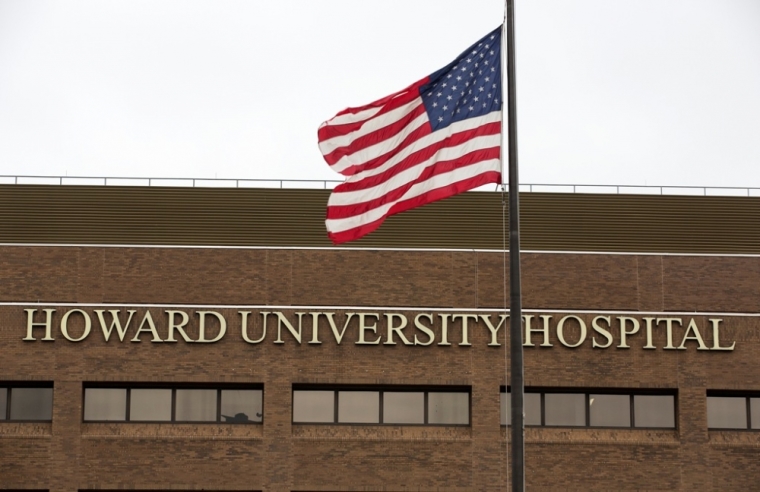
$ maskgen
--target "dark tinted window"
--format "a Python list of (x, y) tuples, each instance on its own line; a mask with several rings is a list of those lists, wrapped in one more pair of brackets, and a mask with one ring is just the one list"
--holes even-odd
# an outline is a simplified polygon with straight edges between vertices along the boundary
[(0, 388), (0, 420), (7, 420), (7, 392), (8, 392), (7, 388)]
[(461, 392), (432, 392), (428, 394), (428, 423), (435, 424), (469, 424), (469, 394)]
[(31, 388), (15, 387), (10, 390), (11, 397), (10, 414), (10, 420), (52, 420), (52, 410), (53, 388), (41, 388), (37, 387)]
[(470, 393), (465, 391), (418, 390), (393, 387), (388, 389), (348, 388), (343, 389), (297, 388), (293, 390), (293, 423), (381, 424), (390, 425), (469, 425)]
[(756, 394), (739, 394), (720, 391), (709, 391), (707, 397), (707, 414), (708, 428), (713, 429), (760, 429), (760, 397)]
[(634, 395), (634, 419), (635, 427), (656, 428), (675, 428), (675, 398), (671, 395)]
[(586, 407), (585, 394), (546, 393), (544, 396), (545, 400), (545, 425), (550, 426), (586, 426)]
[(254, 390), (221, 390), (221, 418), (226, 422), (244, 423), (251, 422), (261, 422), (263, 414), (263, 409), (262, 392)]
[(130, 421), (172, 421), (172, 389), (135, 388), (130, 390)]
[(176, 409), (175, 420), (180, 422), (201, 421), (217, 421), (217, 391), (208, 389), (178, 389), (176, 392)]
[(94, 422), (118, 421), (149, 422), (261, 423), (263, 414), (263, 393), (262, 389), (240, 388), (156, 388), (142, 387), (120, 388), (86, 387), (84, 391), (84, 420)]
[(379, 401), (380, 393), (375, 391), (338, 391), (338, 422), (343, 423), (380, 423), (380, 405)]
[[(524, 425), (531, 425), (540, 426), (542, 422), (541, 407), (541, 393), (524, 393), (524, 410), (525, 416)], [(501, 392), (501, 425), (511, 425), (511, 393), (507, 393)]]
[(424, 393), (420, 392), (389, 392), (384, 392), (383, 417), (384, 423), (391, 424), (423, 424), (425, 420), (424, 407)]
[(99, 388), (85, 388), (84, 419), (96, 421), (122, 421), (126, 419), (126, 412), (127, 390), (123, 389)]
[[(524, 396), (525, 425), (574, 427), (579, 426), (604, 427), (650, 427), (675, 428), (675, 395), (650, 395), (617, 393), (620, 390), (613, 390), (609, 393), (574, 391), (561, 392), (555, 391), (540, 391), (536, 389), (526, 389)], [(510, 425), (510, 394), (502, 391), (501, 398), (501, 425)]]
[(293, 421), (301, 423), (331, 423), (335, 421), (335, 391), (323, 391), (301, 390), (293, 392)]
[(589, 399), (590, 426), (607, 427), (631, 427), (631, 408), (630, 395), (596, 394), (590, 394)]

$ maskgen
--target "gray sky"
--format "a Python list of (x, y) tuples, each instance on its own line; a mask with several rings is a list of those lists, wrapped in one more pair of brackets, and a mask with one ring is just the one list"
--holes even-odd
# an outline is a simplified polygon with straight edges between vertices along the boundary
[[(503, 20), (502, 0), (379, 0), (175, 1), (66, 1), (0, 0), (0, 175), (55, 175), (322, 179), (340, 179), (324, 164), (316, 144), (317, 125), (347, 106), (362, 105), (400, 89), (443, 66)], [(637, 0), (516, 0), (518, 123), (521, 182), (528, 183), (736, 186), (760, 187), (760, 0)]]

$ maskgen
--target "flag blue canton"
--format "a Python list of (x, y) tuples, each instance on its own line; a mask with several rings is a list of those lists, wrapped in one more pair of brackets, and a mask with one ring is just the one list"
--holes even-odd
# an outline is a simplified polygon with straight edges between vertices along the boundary
[(430, 75), (429, 82), (420, 87), (419, 91), (430, 121), (433, 131), (444, 128), (455, 122), (501, 110), (502, 105), (501, 96), (501, 26), (473, 45), (447, 66)]

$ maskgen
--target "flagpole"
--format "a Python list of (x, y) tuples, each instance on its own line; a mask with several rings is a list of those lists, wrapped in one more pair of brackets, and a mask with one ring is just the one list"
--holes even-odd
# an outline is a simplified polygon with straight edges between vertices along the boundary
[(514, 37), (514, 0), (506, 0), (507, 64), (507, 85), (509, 188), (509, 242), (510, 264), (510, 334), (511, 410), (512, 444), (512, 492), (521, 492), (525, 491), (524, 424), (524, 372), (522, 326), (519, 219), (519, 187), (516, 116), (516, 89)]

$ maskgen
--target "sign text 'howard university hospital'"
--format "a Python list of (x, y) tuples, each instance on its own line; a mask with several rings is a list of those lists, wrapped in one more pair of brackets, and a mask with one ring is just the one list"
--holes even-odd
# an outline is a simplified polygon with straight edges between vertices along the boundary
[[(171, 309), (82, 309), (24, 308), (26, 320), (24, 342), (63, 340), (76, 343), (95, 338), (111, 343), (182, 343), (205, 344), (218, 342), (227, 337), (234, 336), (251, 345), (266, 343), (318, 345), (329, 342), (371, 346), (388, 345), (422, 346), (470, 346), (476, 332), (485, 333), (488, 346), (499, 347), (504, 340), (504, 331), (509, 315), (500, 313), (382, 312), (229, 310)], [(686, 316), (656, 315), (647, 316), (594, 314), (524, 314), (525, 347), (556, 347), (576, 348), (586, 345), (596, 349), (629, 349), (634, 346), (649, 350), (676, 350), (733, 351), (737, 342), (720, 338), (723, 319), (703, 316)]]

